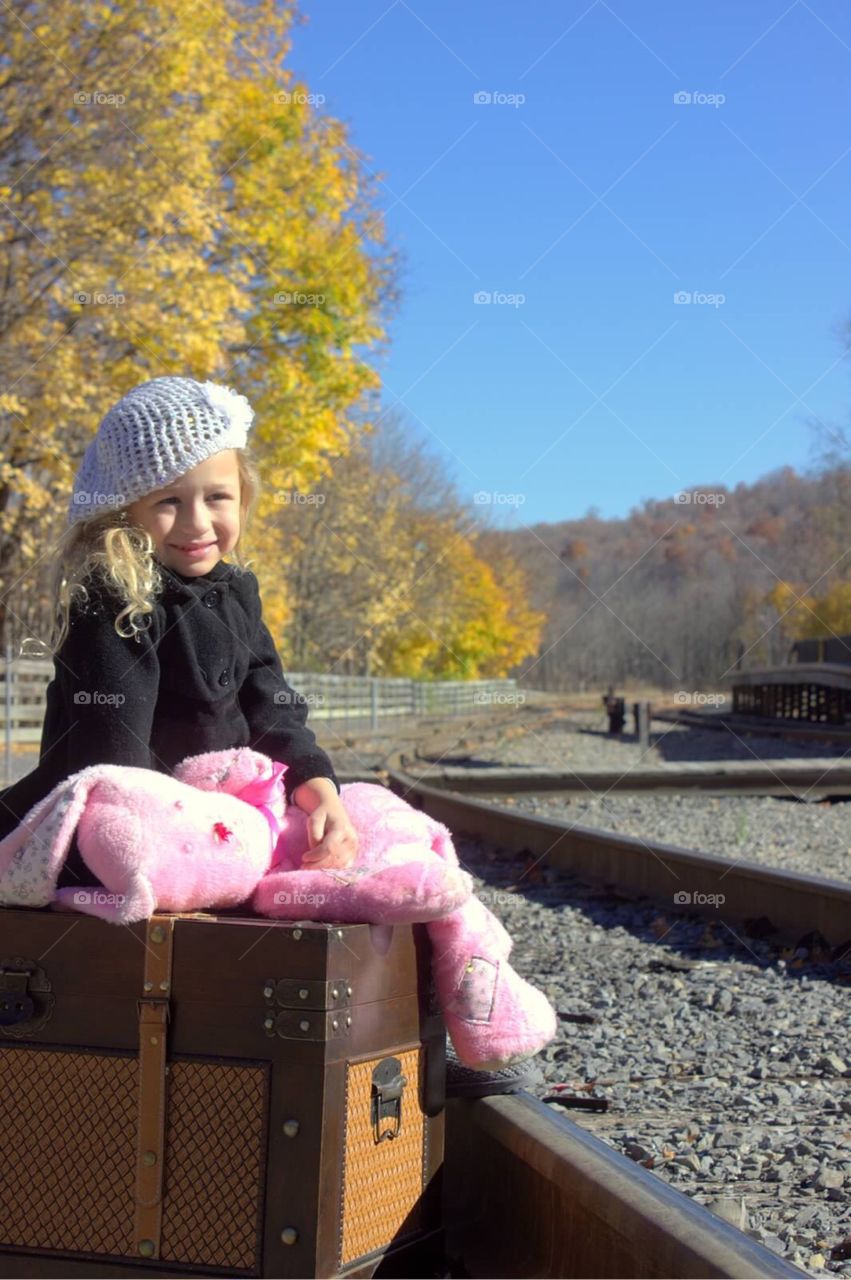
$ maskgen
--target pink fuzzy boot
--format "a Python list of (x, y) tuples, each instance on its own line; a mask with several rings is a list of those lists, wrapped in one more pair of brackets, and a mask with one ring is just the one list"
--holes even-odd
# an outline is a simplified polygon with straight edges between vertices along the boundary
[(554, 1038), (557, 1028), (556, 1014), (544, 994), (520, 977), (507, 961), (513, 942), (499, 920), (474, 896), (451, 914), (427, 923), (433, 954), (433, 973), (444, 1019), (458, 1058), (467, 1067), (492, 1070), (531, 1057)]

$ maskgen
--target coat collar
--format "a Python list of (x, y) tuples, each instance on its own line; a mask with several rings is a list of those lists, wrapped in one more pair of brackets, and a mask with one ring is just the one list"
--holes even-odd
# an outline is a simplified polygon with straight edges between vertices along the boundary
[(221, 559), (207, 574), (193, 577), (184, 576), (159, 561), (158, 566), (163, 579), (165, 591), (186, 598), (196, 598), (204, 594), (211, 584), (225, 583), (234, 575), (234, 566)]

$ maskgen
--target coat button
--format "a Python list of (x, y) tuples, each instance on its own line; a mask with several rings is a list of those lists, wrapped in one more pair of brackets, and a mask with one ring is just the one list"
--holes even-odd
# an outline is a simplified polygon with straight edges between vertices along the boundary
[(215, 590), (212, 590), (204, 596), (204, 603), (209, 609), (217, 606), (219, 602), (219, 592)]
[(224, 669), (221, 673), (219, 677), (219, 681), (220, 685), (227, 685), (230, 681), (230, 677), (228, 669)]

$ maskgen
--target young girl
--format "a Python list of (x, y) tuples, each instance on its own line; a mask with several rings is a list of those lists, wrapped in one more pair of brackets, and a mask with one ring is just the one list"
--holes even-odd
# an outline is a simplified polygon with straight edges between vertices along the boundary
[[(38, 767), (0, 794), (0, 838), (8, 834), (55, 785), (86, 766), (105, 763), (170, 771), (184, 757), (245, 744), (288, 766), (283, 778), (287, 799), (307, 813), (310, 848), (303, 861), (319, 868), (349, 866), (357, 852), (357, 836), (342, 804), (333, 766), (306, 725), (307, 703), (286, 683), (275, 646), (263, 619), (256, 575), (247, 568), (237, 547), (258, 499), (258, 473), (245, 444), (254, 414), (246, 398), (223, 385), (171, 376), (154, 378), (129, 391), (104, 417), (76, 476), (67, 522), (53, 566), (55, 679), (49, 685)], [(82, 864), (75, 840), (58, 884), (92, 884), (92, 875)]]

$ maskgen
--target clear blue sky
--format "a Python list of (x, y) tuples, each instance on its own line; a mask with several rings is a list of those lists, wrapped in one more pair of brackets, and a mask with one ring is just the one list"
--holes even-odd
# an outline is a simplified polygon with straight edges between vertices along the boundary
[[(303, 0), (304, 25), (294, 27), (290, 65), (325, 102), (320, 109), (347, 122), (352, 142), (383, 177), (380, 195), (391, 239), (405, 254), (402, 304), (393, 323), (391, 354), (380, 363), (386, 407), (398, 404), (449, 466), (463, 494), (496, 493), (491, 509), (506, 526), (579, 517), (593, 504), (603, 516), (621, 516), (646, 497), (666, 497), (695, 485), (736, 484), (786, 464), (805, 469), (814, 459), (811, 419), (848, 426), (849, 367), (842, 357), (844, 325), (850, 320), (851, 10), (846, 0), (615, 0), (450, 3), (446, 0)], [(523, 302), (474, 303), (476, 292), (526, 297)], [(676, 94), (724, 95), (725, 99), (675, 103)], [(674, 303), (679, 291), (716, 300)], [(479, 93), (510, 97), (476, 104)]]

